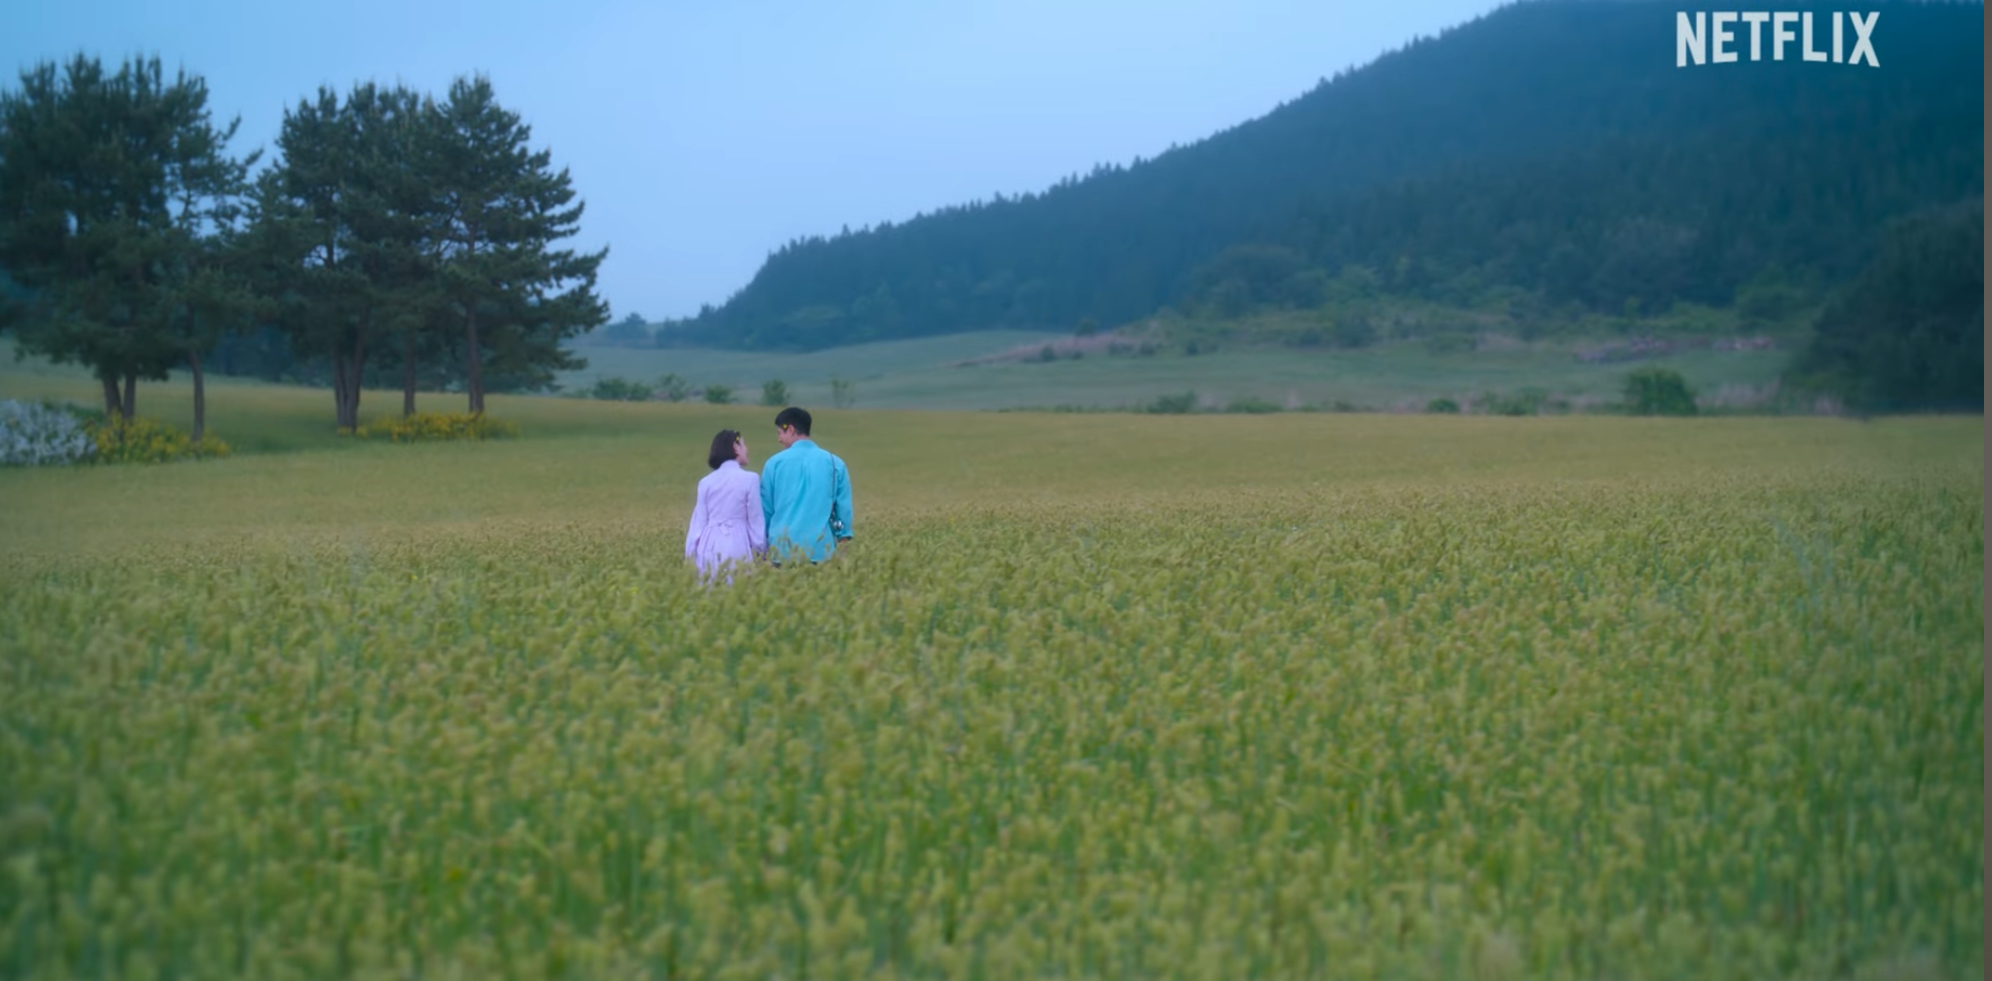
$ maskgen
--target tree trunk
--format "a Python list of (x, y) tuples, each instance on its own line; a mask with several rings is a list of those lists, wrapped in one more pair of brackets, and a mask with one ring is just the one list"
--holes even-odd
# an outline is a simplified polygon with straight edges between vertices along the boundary
[(136, 374), (128, 371), (123, 378), (122, 415), (125, 420), (129, 421), (135, 418), (135, 400)]
[(340, 426), (349, 431), (358, 430), (358, 411), (360, 399), (360, 379), (362, 374), (360, 364), (350, 356), (344, 359), (345, 363), (343, 367), (344, 379), (340, 388), (341, 404), (339, 408)]
[(405, 335), (404, 347), (403, 402), (404, 417), (413, 416), (416, 412), (416, 332), (410, 329)]
[(357, 430), (365, 349), (364, 332), (367, 320), (363, 316), (359, 330), (354, 331), (351, 348), (343, 351), (336, 345), (332, 351), (333, 377), (337, 424), (339, 429), (349, 432)]
[(342, 409), (344, 427), (350, 431), (358, 430), (357, 411), (359, 399), (358, 387), (359, 367), (348, 358), (346, 369), (347, 378), (344, 388), (345, 403)]
[(360, 330), (355, 333), (351, 368), (352, 378), (348, 389), (350, 401), (349, 418), (351, 427), (357, 429), (358, 425), (357, 417), (361, 399), (366, 334), (371, 322), (371, 310), (362, 315)]
[(204, 389), (204, 378), (199, 353), (189, 351), (189, 361), (193, 385), (193, 417), (192, 442), (197, 445), (201, 443), (204, 435), (205, 412)]
[(470, 414), (481, 415), (484, 410), (484, 405), (481, 375), (481, 358), (479, 337), (474, 302), (466, 307), (467, 369), (467, 389)]
[(365, 354), (365, 339), (371, 320), (371, 311), (364, 311), (352, 336), (351, 350), (342, 353), (335, 345), (333, 352), (333, 368), (338, 427), (349, 432), (357, 430)]
[(99, 377), (103, 387), (106, 416), (107, 420), (114, 420), (122, 415), (122, 405), (117, 380), (114, 375), (107, 374)]
[(332, 359), (332, 377), (335, 400), (335, 424), (337, 429), (344, 431), (351, 429), (348, 419), (348, 372), (345, 357), (335, 350)]

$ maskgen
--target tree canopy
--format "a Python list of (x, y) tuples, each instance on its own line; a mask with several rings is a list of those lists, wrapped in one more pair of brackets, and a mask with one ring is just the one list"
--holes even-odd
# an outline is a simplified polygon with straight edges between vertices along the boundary
[(1800, 377), (1866, 411), (1930, 408), (1983, 412), (1984, 332), (1983, 199), (1979, 198), (1926, 209), (1891, 224), (1875, 259), (1820, 318), (1813, 342), (1797, 365)]
[(102, 382), (106, 412), (127, 419), (135, 413), (137, 380), (164, 378), (169, 369), (209, 346), (237, 309), (225, 284), (222, 237), (233, 224), (249, 160), (234, 159), (225, 152), (237, 123), (218, 128), (210, 119), (204, 81), (181, 73), (168, 80), (157, 59), (128, 60), (111, 73), (96, 59), (80, 54), (63, 65), (44, 61), (22, 73), (19, 89), (0, 92), (0, 262), (12, 283), (10, 306), (23, 350), (86, 366)]
[(327, 86), (285, 111), (272, 166), (249, 180), (257, 155), (238, 160), (224, 152), (237, 124), (217, 128), (208, 120), (206, 83), (183, 73), (168, 82), (156, 59), (126, 62), (115, 74), (84, 54), (62, 66), (44, 62), (22, 73), (20, 89), (0, 92), (0, 324), (18, 332), (22, 350), (85, 365), (102, 381), (107, 411), (128, 418), (134, 413), (136, 382), (184, 365), (195, 373), (195, 438), (203, 429), (203, 365), (262, 373), (299, 372), (297, 380), (330, 381), (340, 428), (357, 427), (361, 391), (397, 370), (411, 414), (417, 383), (462, 380), (473, 413), (482, 411), (487, 373), (501, 389), (546, 388), (555, 371), (583, 366), (562, 342), (607, 320), (607, 307), (593, 292), (602, 252), (581, 254), (561, 244), (576, 234), (583, 211), (567, 171), (552, 168), (550, 151), (530, 147), (531, 128), (499, 104), (488, 78), (461, 77), (441, 101), (399, 85), (357, 84), (343, 96)]

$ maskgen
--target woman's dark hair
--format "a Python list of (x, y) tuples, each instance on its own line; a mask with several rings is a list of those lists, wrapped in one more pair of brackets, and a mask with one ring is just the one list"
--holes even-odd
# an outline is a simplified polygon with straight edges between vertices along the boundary
[(734, 445), (740, 438), (740, 432), (729, 429), (723, 429), (713, 439), (709, 453), (708, 461), (710, 469), (716, 470), (726, 461), (735, 459)]
[(810, 436), (812, 419), (807, 411), (799, 407), (792, 406), (783, 409), (776, 417), (775, 424), (778, 429), (787, 426), (792, 426), (799, 435), (806, 437)]

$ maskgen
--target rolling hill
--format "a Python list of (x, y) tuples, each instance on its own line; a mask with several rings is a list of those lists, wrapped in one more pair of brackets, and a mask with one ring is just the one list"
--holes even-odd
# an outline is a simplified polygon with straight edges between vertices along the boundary
[[(1880, 67), (1748, 57), (1744, 30), (1737, 64), (1676, 67), (1675, 4), (1539, 0), (1511, 5), (1332, 78), (1262, 117), (1132, 166), (1102, 166), (1036, 194), (949, 206), (906, 222), (788, 243), (730, 300), (659, 332), (662, 344), (796, 350), (987, 329), (1070, 330), (1087, 322), (1111, 327), (1171, 306), (1235, 318), (1270, 309), (1330, 307), (1354, 294), (1473, 305), (1497, 302), (1637, 316), (1685, 302), (1724, 307), (1754, 285), (1780, 283), (1816, 302), (1871, 259), (1891, 218), (1983, 193), (1983, 4), (1881, 3), (1873, 40)], [(1822, 38), (1833, 7), (1802, 7), (1820, 16)]]

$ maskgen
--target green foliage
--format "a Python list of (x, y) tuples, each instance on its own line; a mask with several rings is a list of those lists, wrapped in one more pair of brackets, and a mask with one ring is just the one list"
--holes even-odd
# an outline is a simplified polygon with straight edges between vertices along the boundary
[(1233, 399), (1226, 403), (1223, 411), (1235, 414), (1269, 414), (1282, 411), (1282, 407), (1277, 403), (1257, 397), (1247, 396)]
[(624, 401), (647, 401), (651, 395), (651, 389), (642, 383), (618, 377), (606, 377), (598, 380), (590, 391), (590, 397), (599, 400)]
[(1735, 311), (1747, 327), (1757, 329), (1782, 323), (1807, 307), (1818, 291), (1788, 271), (1778, 267), (1768, 267), (1736, 289), (1733, 305)]
[(432, 182), (439, 176), (429, 107), (418, 94), (400, 85), (388, 89), (370, 82), (356, 85), (344, 99), (328, 86), (286, 110), (276, 142), (280, 157), (257, 181), (250, 236), (260, 260), (258, 292), (268, 298), (264, 315), (286, 333), (292, 353), (329, 362), (337, 428), (356, 429), (368, 357), (396, 341), (422, 349), (444, 330), (450, 312), (434, 288), (439, 272), (431, 239), (445, 219)]
[(1293, 249), (1275, 245), (1247, 244), (1228, 248), (1193, 273), (1194, 293), (1213, 316), (1228, 319), (1235, 319), (1262, 307), (1310, 306), (1319, 302), (1321, 293), (1316, 270), (1309, 269), (1305, 258)]
[(442, 373), (461, 382), (471, 413), (482, 412), (488, 376), (506, 388), (541, 391), (552, 386), (554, 373), (585, 364), (562, 347), (565, 341), (607, 320), (607, 308), (592, 291), (602, 253), (578, 253), (558, 245), (577, 233), (582, 210), (566, 172), (553, 170), (549, 152), (530, 149), (530, 129), (497, 102), (487, 78), (459, 78), (441, 102), (401, 87), (358, 84), (343, 99), (328, 87), (286, 112), (278, 138), (280, 159), (258, 182), (252, 240), (262, 263), (267, 319), (283, 328), (296, 355), (329, 363), (338, 426), (355, 427), (371, 360), (385, 351), (402, 359), (407, 391), (453, 348), (462, 352), (460, 368)]
[(356, 437), (385, 439), (398, 443), (445, 441), (477, 441), (514, 438), (520, 434), (516, 423), (482, 414), (462, 413), (417, 413), (413, 415), (387, 417), (355, 430)]
[(210, 121), (205, 81), (181, 72), (168, 81), (157, 58), (128, 60), (112, 75), (95, 58), (79, 54), (63, 67), (44, 61), (22, 71), (20, 89), (0, 91), (0, 263), (13, 283), (8, 298), (23, 349), (84, 366), (102, 383), (106, 410), (127, 418), (134, 417), (137, 380), (164, 380), (168, 369), (206, 351), (245, 312), (226, 257), (250, 162), (225, 154), (237, 123), (218, 128)]
[(642, 347), (653, 345), (653, 339), (651, 329), (639, 314), (632, 312), (621, 320), (603, 327), (598, 331), (600, 343), (613, 345)]
[(1548, 390), (1538, 387), (1530, 386), (1511, 392), (1488, 391), (1475, 404), (1476, 410), (1483, 414), (1506, 416), (1532, 416), (1554, 411), (1568, 411), (1568, 405), (1552, 396)]
[(1146, 412), (1159, 414), (1186, 414), (1196, 410), (1199, 399), (1193, 390), (1176, 395), (1166, 395), (1157, 398), (1147, 406)]
[(1369, 319), (1359, 313), (1350, 313), (1335, 317), (1330, 336), (1337, 347), (1348, 349), (1357, 349), (1367, 347), (1376, 340), (1376, 331)]
[(449, 258), (435, 282), (464, 329), (469, 412), (483, 411), (483, 370), (490, 370), (531, 373), (550, 383), (553, 372), (578, 365), (563, 342), (608, 320), (608, 308), (593, 290), (606, 249), (587, 254), (558, 246), (577, 235), (583, 210), (567, 170), (554, 168), (550, 151), (531, 148), (531, 128), (498, 101), (487, 76), (458, 77), (421, 122), (433, 145), (432, 199), (443, 221), (430, 225), (432, 237), (446, 246)]
[(1623, 390), (1623, 404), (1626, 411), (1635, 415), (1691, 416), (1698, 412), (1693, 392), (1679, 373), (1668, 368), (1648, 367), (1630, 372), (1626, 377)]
[(675, 373), (667, 373), (660, 378), (655, 389), (667, 401), (675, 403), (684, 401), (690, 397), (691, 387), (687, 380)]
[(1431, 400), (1425, 404), (1425, 412), (1435, 414), (1460, 414), (1461, 406), (1454, 399), (1442, 397)]
[(1839, 395), (1861, 410), (1940, 409), (1982, 411), (1984, 380), (1983, 201), (1976, 198), (1915, 214), (1891, 227), (1877, 260), (1820, 316), (1812, 344), (1796, 365), (1801, 381)]
[(1276, 413), (1282, 411), (1282, 406), (1276, 403), (1256, 397), (1242, 397), (1231, 400), (1224, 410), (1229, 413), (1260, 414)]
[(231, 454), (229, 444), (207, 435), (197, 444), (187, 432), (146, 417), (127, 419), (115, 415), (85, 423), (85, 427), (96, 450), (91, 460), (102, 463), (160, 463), (186, 459), (220, 458)]
[(789, 392), (785, 382), (779, 379), (771, 379), (763, 382), (760, 400), (762, 406), (779, 407), (788, 405), (790, 401)]
[(733, 390), (731, 386), (716, 384), (709, 384), (702, 390), (705, 403), (717, 405), (724, 405), (733, 403)]
[(855, 404), (855, 386), (853, 382), (847, 379), (833, 376), (830, 381), (830, 386), (833, 406), (837, 408), (848, 408)]

